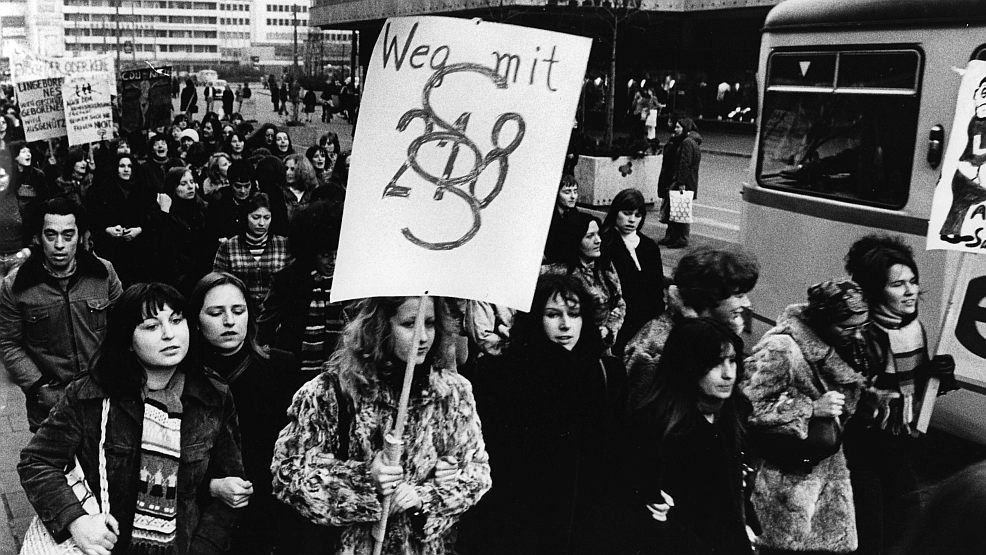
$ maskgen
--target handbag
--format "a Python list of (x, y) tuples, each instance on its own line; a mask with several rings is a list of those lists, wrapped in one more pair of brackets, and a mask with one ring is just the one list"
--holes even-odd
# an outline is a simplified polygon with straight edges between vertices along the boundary
[[(105, 398), (102, 404), (99, 449), (99, 503), (89, 487), (77, 458), (73, 461), (75, 465), (65, 474), (66, 480), (81, 503), (87, 514), (108, 514), (110, 510), (106, 469), (105, 442), (110, 400)], [(70, 538), (60, 543), (56, 542), (40, 518), (36, 515), (32, 520), (23, 538), (20, 555), (82, 555), (83, 553), (74, 540)]]
[(669, 218), (670, 222), (685, 224), (689, 224), (693, 223), (693, 214), (692, 210), (694, 194), (694, 191), (686, 190), (682, 191), (676, 190), (669, 190)]
[[(808, 423), (807, 437), (803, 439), (789, 434), (780, 434), (764, 431), (756, 437), (756, 443), (764, 459), (780, 468), (788, 468), (797, 467), (810, 469), (823, 460), (835, 454), (841, 446), (843, 424), (839, 418), (829, 417), (811, 417)], [(809, 363), (815, 384), (824, 392), (829, 391), (814, 364)]]

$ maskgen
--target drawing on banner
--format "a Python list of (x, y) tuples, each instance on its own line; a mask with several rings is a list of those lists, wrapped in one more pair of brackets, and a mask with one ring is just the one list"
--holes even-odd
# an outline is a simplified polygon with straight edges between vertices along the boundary
[(76, 145), (101, 141), (112, 135), (112, 113), (110, 93), (107, 85), (101, 74), (89, 73), (87, 74), (75, 74), (65, 79), (62, 88), (62, 93), (69, 144)]
[(167, 125), (171, 120), (172, 101), (171, 96), (171, 86), (172, 66), (166, 66), (158, 68), (145, 68), (121, 72), (121, 134), (128, 134), (140, 130), (145, 130)]
[[(384, 189), (383, 197), (408, 198), (412, 186), (400, 184), (401, 178), (409, 168), (424, 180), (436, 187), (433, 197), (434, 202), (442, 200), (446, 192), (461, 198), (468, 206), (472, 215), (472, 226), (459, 237), (448, 241), (426, 240), (418, 237), (407, 226), (401, 229), (402, 234), (411, 243), (430, 250), (450, 250), (461, 246), (474, 237), (481, 227), (481, 213), (499, 194), (508, 175), (509, 157), (522, 142), (526, 131), (526, 122), (520, 114), (513, 112), (499, 114), (491, 130), (492, 149), (484, 155), (477, 144), (466, 134), (472, 112), (462, 112), (452, 125), (436, 114), (431, 102), (431, 93), (448, 75), (460, 72), (473, 72), (489, 78), (498, 89), (508, 88), (507, 78), (496, 73), (494, 69), (473, 63), (461, 63), (442, 67), (436, 71), (426, 83), (422, 95), (422, 107), (409, 110), (401, 116), (396, 129), (403, 132), (413, 120), (420, 118), (425, 126), (423, 133), (409, 144), (407, 158)], [(418, 158), (421, 147), (434, 142), (439, 148), (452, 144), (442, 175), (435, 175), (421, 165)], [(495, 185), (484, 197), (478, 199), (476, 185), (481, 175), (494, 162), (498, 163)], [(473, 158), (473, 164), (465, 174), (453, 175), (457, 159), (463, 146), (469, 150)], [(503, 147), (501, 142), (504, 126), (511, 121), (517, 126), (511, 141)]]
[(927, 243), (928, 249), (946, 249), (974, 253), (986, 250), (986, 62), (975, 60), (969, 63), (963, 75), (955, 110), (955, 115), (940, 181), (936, 187), (929, 224)]

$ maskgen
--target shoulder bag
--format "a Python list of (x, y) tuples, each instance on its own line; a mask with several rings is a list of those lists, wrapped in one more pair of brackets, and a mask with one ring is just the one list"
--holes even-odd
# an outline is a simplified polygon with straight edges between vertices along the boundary
[[(65, 478), (82, 505), (87, 514), (108, 514), (110, 509), (106, 471), (105, 440), (110, 401), (106, 397), (102, 403), (102, 412), (100, 426), (100, 438), (98, 450), (99, 468), (99, 483), (100, 495), (98, 503), (86, 480), (81, 466), (76, 457), (73, 468), (65, 473)], [(20, 555), (82, 555), (83, 551), (77, 546), (75, 540), (70, 538), (60, 543), (56, 542), (40, 518), (35, 515), (24, 535)]]

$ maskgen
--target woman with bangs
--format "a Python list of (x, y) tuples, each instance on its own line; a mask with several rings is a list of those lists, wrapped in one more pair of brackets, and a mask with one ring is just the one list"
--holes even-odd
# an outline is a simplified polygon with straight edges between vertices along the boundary
[(305, 157), (311, 164), (316, 174), (318, 185), (313, 195), (318, 199), (323, 199), (331, 201), (345, 201), (345, 189), (338, 181), (333, 173), (337, 158), (337, 153), (330, 153), (325, 146), (313, 145), (306, 150)]
[(743, 377), (743, 341), (724, 323), (708, 318), (690, 318), (676, 325), (668, 338), (660, 363), (658, 378), (653, 387), (631, 413), (631, 462), (632, 498), (628, 520), (636, 526), (630, 535), (637, 543), (634, 553), (674, 553), (680, 555), (753, 553), (746, 527), (746, 474), (744, 470), (745, 422), (751, 406), (736, 386)]
[[(361, 299), (354, 307), (355, 315), (344, 331), (343, 342), (318, 376), (304, 385), (296, 394), (288, 412), (289, 424), (282, 430), (276, 444), (273, 457), (274, 495), (314, 524), (343, 527), (338, 545), (319, 547), (339, 553), (371, 553), (373, 546), (372, 530), (383, 515), (383, 498), (393, 496), (382, 553), (439, 554), (450, 552), (448, 533), (461, 514), (473, 506), (491, 486), (489, 463), (470, 384), (455, 372), (436, 367), (436, 337), (442, 335), (446, 316), (440, 312), (441, 298), (388, 297)], [(384, 459), (385, 437), (393, 428), (407, 362), (414, 366), (407, 424), (404, 431), (402, 460), (393, 462)], [(415, 338), (416, 317), (421, 301), (425, 304), (420, 336)]]
[(227, 171), (231, 164), (230, 156), (224, 152), (216, 152), (209, 157), (206, 167), (206, 176), (202, 183), (201, 194), (204, 200), (210, 201), (216, 197), (221, 189), (229, 186), (229, 181), (227, 175)]
[(293, 153), (283, 158), (285, 184), (281, 191), (289, 223), (293, 218), (295, 214), (309, 205), (314, 199), (315, 192), (319, 184), (315, 169), (305, 156)]
[[(105, 339), (93, 370), (70, 383), (63, 399), (22, 452), (18, 469), (25, 492), (54, 538), (73, 538), (84, 553), (96, 554), (221, 553), (227, 549), (235, 512), (221, 501), (198, 495), (214, 477), (243, 476), (236, 411), (229, 388), (221, 378), (189, 357), (190, 330), (184, 315), (185, 299), (172, 287), (158, 283), (139, 283), (128, 288), (110, 311)], [(107, 487), (111, 505), (109, 514), (88, 515), (65, 479), (65, 469), (76, 456), (90, 485)], [(99, 458), (105, 454), (106, 484), (99, 484)], [(100, 454), (101, 422), (104, 418), (107, 441)]]
[(242, 509), (233, 538), (232, 553), (269, 553), (282, 536), (278, 527), (279, 521), (270, 522), (272, 515), (277, 515), (281, 505), (275, 503), (272, 493), (270, 466), (274, 444), (280, 429), (287, 424), (286, 412), (294, 392), (301, 385), (294, 355), (277, 349), (262, 350), (256, 343), (256, 305), (249, 300), (247, 286), (238, 278), (226, 272), (212, 272), (201, 278), (190, 295), (188, 309), (192, 331), (192, 344), (198, 346), (204, 367), (222, 376), (227, 382), (238, 407), (245, 477), (231, 476), (211, 480), (209, 492), (232, 508)]
[(475, 389), (497, 484), (463, 526), (459, 548), (463, 553), (516, 554), (557, 553), (614, 553), (617, 505), (614, 470), (621, 455), (616, 439), (624, 409), (626, 373), (615, 359), (601, 357), (604, 345), (592, 318), (596, 301), (573, 276), (542, 275), (536, 287), (530, 313), (517, 313), (506, 356), (480, 358)]
[(249, 153), (245, 136), (238, 131), (233, 131), (226, 139), (223, 146), (223, 152), (228, 156), (231, 161), (241, 160), (249, 158)]
[(650, 320), (659, 317), (664, 311), (664, 271), (660, 249), (656, 242), (641, 232), (647, 212), (643, 194), (635, 189), (624, 189), (615, 196), (602, 226), (602, 260), (611, 262), (619, 278), (622, 293), (626, 303), (626, 316), (614, 343), (614, 353), (621, 357), (625, 344)]

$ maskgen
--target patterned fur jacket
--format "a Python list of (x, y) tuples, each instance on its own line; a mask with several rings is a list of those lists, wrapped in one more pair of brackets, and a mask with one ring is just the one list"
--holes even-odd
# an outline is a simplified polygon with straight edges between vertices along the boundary
[[(288, 414), (290, 420), (276, 442), (272, 464), (274, 496), (314, 523), (344, 527), (337, 554), (371, 553), (373, 545), (371, 530), (381, 516), (381, 501), (369, 472), (370, 461), (383, 447), (383, 435), (393, 427), (400, 393), (381, 381), (367, 385), (355, 385), (352, 374), (334, 364), (296, 393)], [(441, 555), (449, 551), (447, 532), (461, 514), (474, 505), (491, 486), (490, 468), (470, 383), (454, 372), (434, 369), (418, 383), (425, 382), (411, 394), (401, 462), (406, 477), (423, 501), (423, 519), (405, 512), (390, 515), (382, 552), (388, 554)], [(434, 478), (434, 468), (441, 457), (455, 457), (459, 463), (458, 474), (439, 483)], [(349, 425), (339, 423), (340, 414), (348, 414)], [(348, 429), (348, 438), (339, 438), (342, 428)], [(343, 455), (339, 450), (346, 442), (349, 450)]]
[(669, 335), (675, 324), (685, 317), (697, 317), (695, 310), (685, 306), (675, 285), (671, 285), (668, 290), (667, 306), (665, 312), (657, 318), (649, 320), (633, 337), (625, 346), (623, 361), (628, 373), (628, 391), (627, 408), (632, 411), (652, 390), (657, 371), (657, 366)]
[[(846, 394), (844, 420), (852, 415), (859, 400), (863, 377), (838, 356), (808, 325), (802, 316), (805, 305), (792, 305), (785, 310), (774, 328), (766, 333), (746, 361), (747, 377), (740, 387), (754, 405), (749, 424), (752, 432), (769, 430), (773, 433), (788, 434), (806, 438), (814, 401), (825, 393), (816, 385), (812, 371), (812, 365), (828, 389)], [(854, 551), (857, 546), (854, 505), (849, 474), (842, 448), (809, 471), (782, 470), (767, 461), (757, 476), (752, 501), (763, 528), (759, 543), (762, 547), (799, 551), (825, 551), (843, 553)]]

